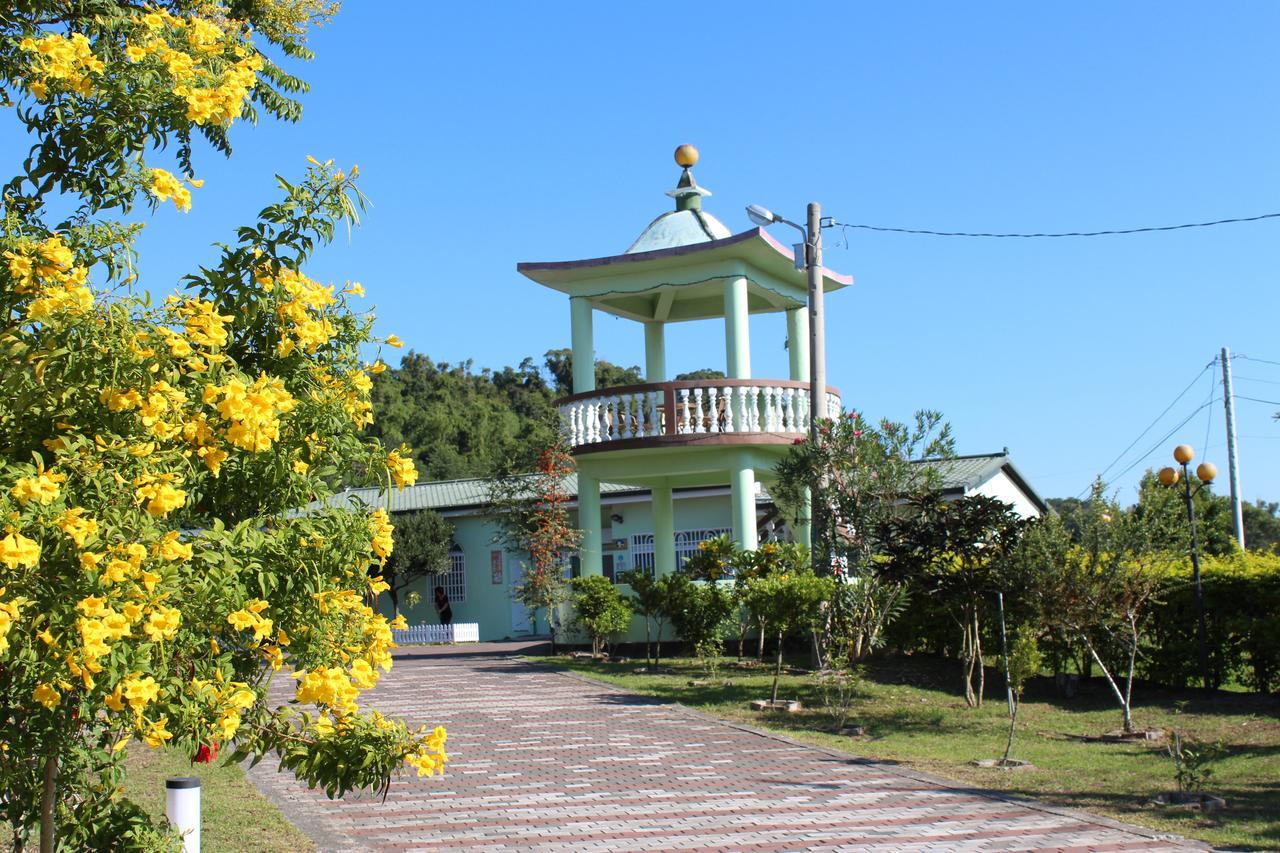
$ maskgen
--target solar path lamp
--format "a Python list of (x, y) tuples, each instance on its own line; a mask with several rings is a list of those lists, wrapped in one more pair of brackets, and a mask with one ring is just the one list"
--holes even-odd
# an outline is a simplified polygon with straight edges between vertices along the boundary
[(1197, 529), (1193, 499), (1196, 494), (1212, 482), (1217, 473), (1216, 465), (1203, 461), (1194, 471), (1199, 484), (1192, 488), (1189, 464), (1194, 458), (1194, 450), (1188, 445), (1182, 444), (1174, 448), (1173, 455), (1181, 469), (1170, 466), (1160, 470), (1157, 475), (1159, 483), (1164, 487), (1173, 488), (1181, 481), (1183, 498), (1191, 533), (1190, 554), (1193, 570), (1193, 577), (1198, 619), (1198, 638), (1200, 665), (1203, 687), (1207, 691), (1211, 689), (1206, 623), (1198, 549)]

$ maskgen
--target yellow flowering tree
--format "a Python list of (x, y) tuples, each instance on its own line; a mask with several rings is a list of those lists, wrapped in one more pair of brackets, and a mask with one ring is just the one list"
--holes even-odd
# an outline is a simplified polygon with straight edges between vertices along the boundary
[[(354, 787), (384, 788), (405, 765), (425, 775), (443, 770), (444, 730), (409, 731), (402, 723), (359, 710), (359, 697), (391, 666), (392, 625), (370, 606), (385, 585), (376, 570), (392, 552), (391, 525), (385, 510), (327, 506), (336, 484), (365, 481), (403, 488), (416, 478), (407, 448), (389, 455), (363, 433), (371, 417), (369, 367), (359, 351), (372, 341), (372, 318), (350, 307), (363, 289), (316, 282), (302, 270), (311, 252), (356, 219), (362, 204), (354, 176), (313, 160), (299, 181), (280, 180), (282, 197), (222, 247), (219, 263), (190, 275), (162, 301), (135, 290), (134, 224), (109, 218), (127, 213), (135, 203), (191, 205), (193, 137), (228, 152), (228, 130), (237, 118), (261, 112), (294, 119), (300, 82), (282, 72), (252, 41), (254, 31), (288, 55), (305, 56), (305, 23), (332, 10), (326, 4), (293, 0), (248, 3), (178, 2), (147, 6), (100, 0), (90, 4), (30, 2), (0, 16), (0, 93), (35, 140), (32, 154), (4, 189), (0, 237), (0, 662), (0, 806), (18, 848), (30, 846), (38, 826), (41, 849), (164, 846), (164, 832), (125, 796), (123, 758), (131, 747), (175, 747), (200, 760), (276, 754), (284, 768), (335, 796)], [(147, 162), (168, 143), (176, 143), (178, 175)], [(289, 679), (288, 702), (268, 698), (272, 679)]]

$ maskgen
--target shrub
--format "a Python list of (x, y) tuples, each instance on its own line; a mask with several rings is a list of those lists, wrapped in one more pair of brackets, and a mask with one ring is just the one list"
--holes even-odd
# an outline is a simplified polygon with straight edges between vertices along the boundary
[[(1244, 683), (1261, 692), (1280, 691), (1280, 555), (1239, 552), (1225, 557), (1203, 556), (1201, 566), (1211, 680), (1216, 687), (1233, 680)], [(1186, 558), (1167, 567), (1162, 574), (1159, 600), (1151, 612), (1151, 625), (1140, 669), (1144, 677), (1176, 688), (1199, 682), (1197, 611), (1191, 563)]]
[(600, 655), (609, 637), (625, 630), (630, 624), (632, 609), (628, 600), (623, 597), (611, 580), (599, 574), (575, 578), (571, 583), (575, 625), (587, 633), (591, 637), (593, 654)]

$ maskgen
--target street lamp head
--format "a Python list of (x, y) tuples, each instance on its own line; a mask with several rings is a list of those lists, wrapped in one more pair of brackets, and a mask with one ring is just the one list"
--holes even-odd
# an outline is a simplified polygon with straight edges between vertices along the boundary
[(1203, 462), (1197, 467), (1196, 472), (1197, 478), (1203, 483), (1207, 484), (1212, 482), (1215, 478), (1217, 474), (1216, 466), (1212, 463), (1208, 462)]
[(1172, 467), (1164, 467), (1158, 473), (1158, 480), (1160, 484), (1167, 487), (1175, 485), (1180, 478), (1180, 474), (1178, 470)]
[(1184, 465), (1188, 463), (1193, 459), (1195, 454), (1190, 445), (1182, 444), (1174, 448), (1173, 455), (1176, 461)]
[(683, 168), (688, 169), (695, 165), (698, 161), (699, 157), (699, 153), (697, 148), (690, 144), (682, 144), (675, 149), (674, 158), (677, 164)]
[(761, 206), (752, 204), (747, 206), (746, 211), (750, 220), (757, 225), (762, 226), (768, 226), (779, 220), (778, 217), (771, 211)]

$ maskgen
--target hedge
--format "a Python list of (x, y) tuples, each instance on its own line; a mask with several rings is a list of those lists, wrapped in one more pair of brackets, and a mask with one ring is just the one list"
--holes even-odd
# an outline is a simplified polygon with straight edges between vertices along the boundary
[[(1235, 682), (1260, 692), (1280, 692), (1280, 555), (1240, 552), (1231, 555), (1201, 558), (1202, 587), (1205, 603), (1211, 682), (1216, 687)], [(1140, 678), (1172, 687), (1199, 686), (1200, 678), (1196, 607), (1191, 562), (1185, 557), (1167, 564), (1157, 601), (1148, 608), (1137, 670)], [(943, 603), (929, 596), (914, 594), (905, 613), (886, 630), (889, 647), (905, 652), (953, 655), (957, 653), (961, 633)], [(998, 665), (999, 646), (998, 621), (994, 599), (984, 613), (984, 650), (988, 665)], [(1046, 637), (1043, 644), (1049, 665), (1065, 670), (1071, 657), (1079, 658), (1079, 650), (1058, 639)], [(1029, 602), (1008, 594), (1005, 602), (1010, 629), (1023, 621), (1037, 621)]]

